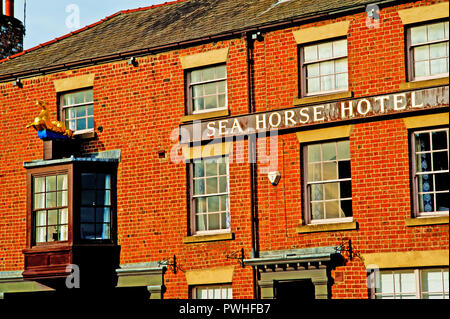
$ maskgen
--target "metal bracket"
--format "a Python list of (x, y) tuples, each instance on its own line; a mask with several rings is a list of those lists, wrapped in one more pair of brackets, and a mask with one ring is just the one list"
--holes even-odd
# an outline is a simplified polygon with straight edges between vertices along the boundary
[(161, 266), (165, 266), (170, 270), (172, 270), (174, 274), (177, 274), (178, 270), (184, 272), (184, 271), (177, 263), (176, 255), (173, 255), (172, 259), (167, 259), (160, 261), (158, 261), (158, 265)]
[(337, 247), (336, 248), (336, 252), (340, 253), (345, 252), (347, 252), (349, 258), (352, 262), (354, 257), (359, 259), (362, 260), (362, 257), (361, 257), (359, 252), (353, 249), (352, 242), (350, 239), (343, 238), (342, 240), (341, 238), (341, 244)]
[(244, 252), (244, 248), (241, 248), (241, 249), (226, 255), (226, 260), (233, 259), (239, 260), (238, 261), (242, 268), (245, 268), (244, 258), (245, 258)]

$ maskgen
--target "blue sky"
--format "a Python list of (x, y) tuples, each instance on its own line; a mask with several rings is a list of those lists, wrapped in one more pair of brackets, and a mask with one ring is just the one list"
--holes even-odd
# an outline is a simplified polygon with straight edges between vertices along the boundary
[(165, 2), (170, 0), (15, 0), (15, 15), (19, 20), (24, 21), (24, 1), (26, 1), (26, 34), (24, 40), (24, 49), (28, 49), (37, 45), (48, 41), (100, 20), (118, 11), (122, 10), (148, 6)]

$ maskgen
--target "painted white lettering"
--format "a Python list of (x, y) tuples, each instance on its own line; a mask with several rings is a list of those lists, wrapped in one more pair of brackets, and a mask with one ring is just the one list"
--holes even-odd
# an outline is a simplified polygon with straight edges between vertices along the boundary
[[(393, 96), (394, 100), (394, 110), (396, 111), (400, 111), (406, 109), (406, 94), (402, 93), (404, 94), (396, 94)], [(402, 105), (401, 106), (398, 104), (402, 103)]]
[(414, 108), (420, 108), (424, 106), (423, 102), (420, 104), (416, 104), (416, 93), (414, 90), (411, 94), (411, 107)]
[(295, 115), (295, 112), (291, 110), (289, 110), (285, 112), (285, 126), (296, 125), (296, 121), (293, 119)]
[[(308, 123), (310, 120), (310, 116), (308, 112), (308, 108), (302, 108), (300, 111), (300, 117), (301, 117), (299, 121), (302, 124)], [(305, 118), (303, 121), (302, 117)]]
[[(262, 114), (262, 120), (259, 119), (259, 115), (256, 115), (255, 119), (256, 123), (256, 130), (258, 131), (260, 129), (267, 129), (266, 124), (266, 114)], [(260, 125), (262, 122), (263, 126), (261, 127)]]
[(219, 135), (222, 135), (226, 134), (226, 125), (228, 122), (228, 120), (223, 120), (219, 121)]
[(215, 135), (216, 134), (215, 123), (216, 122), (209, 122), (207, 125), (208, 133), (206, 134), (210, 137)]
[(240, 125), (239, 121), (236, 119), (234, 119), (233, 125), (232, 127), (231, 134), (233, 134), (235, 129), (237, 128), (239, 132), (239, 133), (243, 133), (243, 130), (241, 126)]
[[(313, 117), (315, 122), (318, 121), (322, 121), (324, 120), (324, 116), (323, 112), (324, 106), (322, 105), (318, 105), (320, 106), (314, 106), (313, 109), (313, 113), (314, 117)], [(318, 116), (320, 115), (321, 117)]]
[(380, 113), (384, 113), (385, 111), (385, 101), (388, 100), (389, 100), (389, 96), (380, 96), (382, 97), (377, 97), (374, 99), (377, 103), (379, 100), (380, 106)]
[(348, 116), (349, 117), (353, 117), (353, 101), (350, 101), (348, 105), (349, 106), (346, 106), (346, 102), (341, 102), (341, 117), (343, 118), (347, 117), (346, 114), (347, 111), (349, 113)]
[[(365, 115), (371, 110), (371, 104), (369, 100), (365, 99), (362, 99), (358, 102), (357, 106), (357, 110), (359, 114), (364, 116)], [(363, 107), (363, 104), (365, 104), (365, 107)]]
[[(277, 128), (281, 123), (281, 115), (278, 113), (272, 113), (269, 117), (269, 125), (273, 128)], [(277, 118), (276, 122), (274, 124), (273, 119), (275, 115)]]

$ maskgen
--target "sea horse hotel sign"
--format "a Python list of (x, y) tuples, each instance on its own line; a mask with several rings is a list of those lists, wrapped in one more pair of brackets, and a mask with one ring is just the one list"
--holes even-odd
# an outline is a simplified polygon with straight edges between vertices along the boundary
[(257, 134), (274, 130), (278, 131), (323, 123), (363, 119), (370, 117), (412, 112), (427, 109), (448, 107), (449, 101), (449, 86), (443, 86), (434, 88), (377, 96), (347, 100), (323, 104), (297, 107), (267, 112), (227, 118), (210, 121), (197, 121), (193, 123), (181, 126), (180, 137), (182, 143), (196, 142), (213, 139), (234, 136)]

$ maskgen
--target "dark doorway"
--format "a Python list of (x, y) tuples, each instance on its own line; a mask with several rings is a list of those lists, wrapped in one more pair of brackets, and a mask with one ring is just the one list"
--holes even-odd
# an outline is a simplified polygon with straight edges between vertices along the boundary
[(283, 301), (294, 301), (292, 302), (303, 300), (311, 300), (315, 299), (315, 289), (314, 285), (310, 279), (304, 279), (306, 280), (285, 281), (281, 281), (276, 283), (275, 288), (275, 293), (276, 299)]

